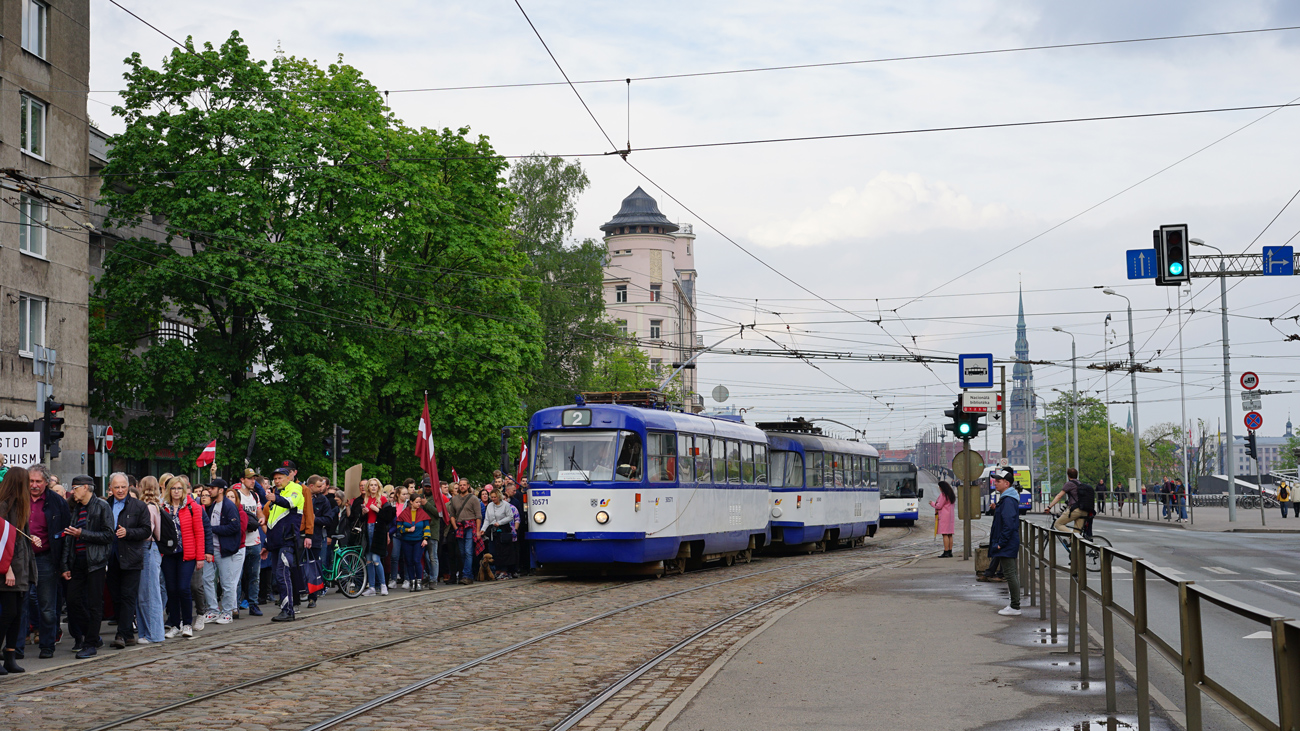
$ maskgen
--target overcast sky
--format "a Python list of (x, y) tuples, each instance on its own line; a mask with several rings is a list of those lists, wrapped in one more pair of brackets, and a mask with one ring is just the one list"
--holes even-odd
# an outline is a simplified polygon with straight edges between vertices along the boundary
[[(1014, 354), (1016, 290), (1022, 281), (1032, 357), (1056, 364), (1035, 366), (1036, 390), (1048, 400), (1070, 385), (1070, 339), (1052, 326), (1076, 333), (1080, 388), (1097, 396), (1105, 380), (1084, 365), (1104, 361), (1103, 320), (1113, 313), (1112, 361), (1124, 357), (1129, 339), (1123, 300), (1091, 288), (1110, 285), (1132, 299), (1138, 360), (1165, 372), (1139, 377), (1140, 425), (1180, 420), (1177, 289), (1125, 281), (1124, 250), (1151, 246), (1150, 230), (1164, 223), (1189, 223), (1192, 234), (1233, 254), (1284, 243), (1300, 230), (1300, 200), (1277, 216), (1300, 187), (1297, 108), (773, 144), (632, 153), (630, 161), (678, 202), (614, 156), (582, 160), (593, 184), (581, 203), (576, 237), (595, 237), (629, 191), (642, 184), (671, 219), (696, 225), (702, 332), (709, 344), (751, 322), (782, 346), (855, 354)], [(1231, 36), (636, 82), (620, 83), (579, 85), (580, 92), (616, 144), (641, 147), (1279, 104), (1300, 98), (1300, 30)], [(1300, 5), (1265, 0), (1122, 2), (707, 2), (604, 3), (524, 0), (523, 5), (571, 79), (608, 79), (1300, 25)], [(260, 59), (283, 51), (327, 63), (340, 54), (390, 95), (395, 113), (411, 126), (468, 126), (504, 154), (606, 152), (610, 147), (568, 86), (398, 93), (399, 89), (560, 81), (559, 73), (512, 0), (377, 3), (123, 0), (123, 5), (177, 38), (219, 43), (237, 29)], [(828, 416), (866, 429), (869, 439), (909, 446), (923, 429), (939, 425), (956, 389), (956, 366), (802, 361), (709, 354), (700, 359), (701, 392), (723, 383), (749, 419)], [(1235, 424), (1242, 434), (1236, 379), (1245, 369), (1259, 373), (1264, 390), (1295, 390), (1298, 322), (1255, 319), (1300, 314), (1300, 293), (1293, 279), (1229, 279)], [(1187, 417), (1217, 427), (1224, 419), (1218, 280), (1197, 279), (1182, 310)], [(105, 0), (92, 0), (91, 118), (111, 133), (122, 128), (109, 111), (128, 54), (135, 50), (156, 67), (171, 43)], [(1297, 395), (1265, 396), (1263, 434), (1280, 436)], [(780, 346), (749, 331), (726, 345), (775, 350)], [(1111, 376), (1111, 401), (1128, 401), (1127, 377)], [(1114, 423), (1125, 425), (1128, 403), (1111, 406)], [(820, 300), (764, 267), (764, 262), (831, 303)]]

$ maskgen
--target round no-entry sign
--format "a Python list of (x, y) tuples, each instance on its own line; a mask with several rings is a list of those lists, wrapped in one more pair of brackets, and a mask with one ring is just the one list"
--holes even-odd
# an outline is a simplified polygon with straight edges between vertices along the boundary
[(108, 426), (105, 432), (104, 441), (105, 451), (110, 451), (113, 449), (114, 439), (114, 433), (112, 427)]
[(1257, 374), (1253, 372), (1246, 372), (1242, 374), (1240, 381), (1242, 387), (1246, 390), (1253, 390), (1259, 386), (1259, 378)]
[(1245, 427), (1250, 430), (1258, 430), (1262, 425), (1262, 417), (1260, 413), (1255, 411), (1251, 411), (1246, 414), (1244, 418)]

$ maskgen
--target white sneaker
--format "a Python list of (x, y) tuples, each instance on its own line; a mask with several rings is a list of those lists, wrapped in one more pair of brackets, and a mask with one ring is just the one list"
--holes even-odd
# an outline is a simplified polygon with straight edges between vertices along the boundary
[(206, 624), (207, 623), (215, 622), (218, 618), (220, 616), (218, 612), (214, 610), (209, 610), (204, 614), (203, 618)]
[(231, 613), (222, 613), (216, 620), (216, 624), (223, 625), (232, 623), (233, 621)]
[(138, 637), (137, 640), (137, 644), (142, 645), (147, 644), (151, 644), (151, 641), (143, 637)]
[(408, 589), (410, 585), (409, 581), (404, 580), (400, 585), (400, 588), (404, 589)]
[(192, 627), (193, 630), (197, 631), (201, 631), (204, 627), (205, 623), (204, 616), (199, 615), (194, 617), (194, 621)]
[(386, 585), (386, 588), (390, 588), (394, 587), (395, 583), (395, 580), (389, 580)]
[(362, 592), (361, 596), (364, 597), (372, 596), (376, 595), (376, 590), (372, 587), (368, 587)]
[(164, 635), (165, 639), (173, 639), (178, 636), (181, 632), (181, 627), (170, 627), (166, 630)]
[(1008, 616), (1020, 616), (1023, 614), (1021, 610), (1008, 606), (998, 612), (999, 615)]
[(193, 638), (193, 629), (191, 625), (183, 625), (180, 632), (182, 637), (187, 638)]
[(388, 591), (388, 587), (386, 586), (381, 586), (380, 588), (379, 595), (382, 596), (387, 596), (389, 592)]

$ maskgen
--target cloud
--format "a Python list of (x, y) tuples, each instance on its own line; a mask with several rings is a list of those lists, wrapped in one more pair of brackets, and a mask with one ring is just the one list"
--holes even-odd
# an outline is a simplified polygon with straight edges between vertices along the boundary
[(996, 204), (979, 205), (965, 194), (943, 181), (928, 181), (918, 173), (900, 174), (882, 171), (860, 189), (851, 187), (837, 191), (819, 208), (806, 210), (793, 220), (771, 222), (748, 231), (750, 239), (763, 246), (812, 246), (850, 239), (861, 239), (896, 234), (913, 234), (936, 229), (974, 230), (1004, 226), (1020, 218), (1004, 205)]

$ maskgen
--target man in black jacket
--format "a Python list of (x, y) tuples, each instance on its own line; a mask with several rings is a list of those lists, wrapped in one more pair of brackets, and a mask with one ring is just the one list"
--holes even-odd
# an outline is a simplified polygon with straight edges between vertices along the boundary
[(67, 599), (71, 627), (81, 632), (73, 648), (77, 659), (93, 657), (102, 643), (99, 634), (103, 603), (102, 598), (108, 562), (114, 535), (111, 510), (106, 501), (94, 496), (94, 480), (86, 475), (79, 475), (72, 480), (71, 523), (64, 531), (61, 549), (61, 569), (63, 578), (69, 581)]
[[(311, 547), (305, 549), (308, 560), (322, 561), (325, 555), (326, 537), (332, 535), (337, 519), (338, 509), (333, 500), (326, 495), (327, 480), (323, 477), (313, 474), (307, 481), (306, 485), (312, 503), (313, 521), (311, 540)], [(317, 599), (325, 590), (309, 594), (308, 608), (316, 608)]]
[[(29, 532), (41, 540), (41, 548), (34, 548), (37, 571), (37, 581), (30, 589), (28, 609), (36, 619), (39, 630), (40, 658), (52, 658), (59, 630), (58, 576), (61, 572), (62, 531), (69, 525), (70, 517), (68, 506), (64, 499), (48, 487), (49, 474), (44, 465), (38, 463), (29, 468), (29, 486), (32, 504)], [(20, 634), (17, 650), (22, 653), (26, 632)]]
[(114, 473), (109, 480), (111, 496), (109, 503), (115, 526), (111, 550), (107, 566), (107, 585), (113, 602), (118, 628), (112, 646), (119, 649), (136, 644), (134, 628), (140, 579), (146, 542), (152, 538), (152, 525), (149, 511), (143, 502), (128, 494), (129, 482), (124, 473)]

